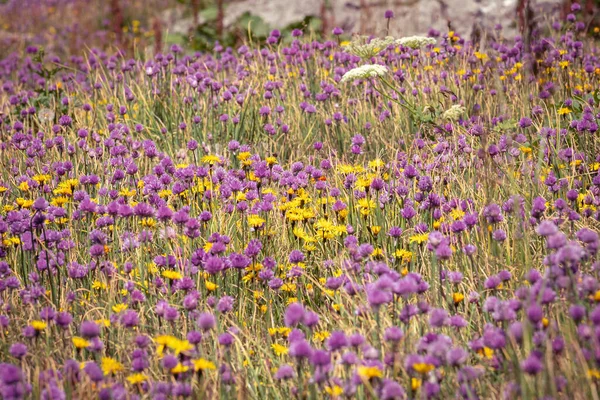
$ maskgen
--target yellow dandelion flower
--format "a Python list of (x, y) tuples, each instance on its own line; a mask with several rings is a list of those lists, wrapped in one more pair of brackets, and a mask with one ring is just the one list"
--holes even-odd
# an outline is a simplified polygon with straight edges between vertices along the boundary
[(249, 214), (248, 217), (248, 223), (251, 227), (256, 228), (261, 226), (267, 221), (258, 215), (254, 214)]
[(421, 244), (427, 241), (428, 239), (429, 234), (427, 233), (422, 233), (424, 234), (419, 234), (411, 236), (409, 239), (409, 243), (414, 243)]
[(194, 370), (196, 371), (211, 370), (215, 370), (216, 368), (215, 364), (212, 362), (203, 358), (199, 358), (201, 359), (192, 360), (192, 362), (194, 366)]
[(109, 375), (117, 373), (124, 370), (124, 368), (122, 364), (116, 360), (110, 357), (103, 357), (101, 361), (101, 368), (104, 374), (105, 375)]
[(364, 380), (369, 380), (373, 378), (379, 378), (383, 377), (383, 373), (378, 367), (374, 366), (360, 366), (357, 368), (357, 372), (360, 378)]
[(411, 381), (411, 387), (413, 391), (415, 391), (420, 388), (420, 387), (422, 383), (421, 379), (416, 378), (412, 378)]
[(557, 110), (558, 114), (559, 115), (567, 115), (571, 113), (573, 111), (569, 108), (567, 107), (563, 107)]
[(172, 270), (165, 270), (160, 274), (165, 278), (171, 280), (179, 280), (183, 278), (183, 275), (179, 272)]
[(173, 374), (179, 374), (187, 372), (189, 370), (189, 366), (185, 366), (181, 363), (179, 363), (169, 371)]
[(47, 326), (47, 323), (43, 321), (39, 320), (33, 320), (30, 325), (34, 328), (34, 330), (39, 332), (45, 330)]
[(461, 303), (464, 300), (465, 296), (461, 293), (460, 293), (457, 292), (453, 294), (453, 301), (455, 305), (457, 305)]
[(148, 377), (142, 373), (137, 373), (130, 375), (126, 378), (129, 383), (133, 385), (139, 384), (144, 382), (148, 380)]
[(436, 368), (433, 364), (425, 363), (416, 363), (412, 365), (413, 370), (414, 370), (418, 373), (422, 374), (426, 374)]
[(330, 332), (325, 330), (321, 331), (315, 331), (315, 333), (313, 335), (313, 340), (318, 342), (322, 342), (326, 340), (330, 335)]
[(73, 345), (78, 349), (87, 348), (90, 344), (90, 342), (83, 338), (76, 336), (72, 338)]
[(275, 343), (274, 342), (271, 346), (274, 352), (277, 356), (281, 356), (289, 354), (288, 353), (288, 349), (286, 346)]
[(210, 165), (215, 165), (213, 164), (218, 163), (221, 161), (219, 157), (215, 155), (205, 155), (207, 156), (203, 156), (201, 160), (202, 163), (206, 163)]
[(332, 385), (334, 386), (326, 386), (324, 391), (332, 397), (337, 397), (343, 394), (343, 388), (337, 385)]
[(122, 303), (118, 304), (115, 304), (112, 308), (113, 312), (118, 313), (119, 313), (127, 309), (129, 305)]

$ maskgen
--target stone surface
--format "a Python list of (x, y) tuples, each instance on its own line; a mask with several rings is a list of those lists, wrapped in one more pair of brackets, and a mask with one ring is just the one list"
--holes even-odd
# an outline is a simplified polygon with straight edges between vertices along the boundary
[[(382, 36), (386, 34), (386, 20), (382, 17), (386, 9), (394, 10), (395, 16), (392, 22), (390, 33), (395, 36), (403, 36), (419, 34), (425, 34), (430, 27), (444, 32), (448, 30), (448, 21), (454, 30), (464, 35), (469, 35), (474, 25), (478, 23), (491, 29), (495, 24), (500, 23), (505, 27), (504, 35), (514, 35), (516, 31), (515, 11), (518, 0), (329, 0), (329, 9), (326, 13), (326, 25), (328, 29), (338, 26), (343, 28), (346, 32), (358, 32)], [(241, 0), (229, 1), (225, 0), (226, 7), (224, 25), (228, 26), (244, 13), (249, 12), (260, 17), (274, 28), (282, 28), (307, 16), (321, 16), (322, 0)], [(540, 17), (559, 6), (560, 0), (532, 0), (534, 8)], [(192, 25), (192, 18), (176, 18), (171, 10), (169, 17), (176, 21), (172, 28), (173, 32), (185, 34)]]

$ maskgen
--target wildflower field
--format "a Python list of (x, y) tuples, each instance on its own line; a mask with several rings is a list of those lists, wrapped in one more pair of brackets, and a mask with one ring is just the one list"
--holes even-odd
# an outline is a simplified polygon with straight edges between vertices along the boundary
[(575, 3), (566, 19), (551, 15), (528, 39), (503, 37), (501, 26), (477, 46), (453, 32), (430, 31), (428, 38), (353, 37), (336, 28), (328, 40), (316, 41), (298, 29), (288, 38), (273, 30), (264, 45), (251, 44), (194, 55), (177, 46), (148, 60), (129, 59), (119, 52), (92, 50), (60, 60), (33, 46), (0, 61), (0, 398), (5, 399), (295, 399), (344, 398), (371, 399), (599, 399), (600, 374), (600, 209), (600, 103), (600, 57), (595, 33)]

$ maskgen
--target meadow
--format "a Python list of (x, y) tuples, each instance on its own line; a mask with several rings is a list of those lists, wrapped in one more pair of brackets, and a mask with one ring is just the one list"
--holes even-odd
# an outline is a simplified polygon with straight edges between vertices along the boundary
[[(0, 61), (0, 397), (4, 399), (244, 399), (248, 398), (291, 399), (346, 398), (369, 399), (597, 399), (600, 376), (600, 236), (600, 139), (598, 135), (600, 62), (596, 28), (588, 25), (576, 3), (567, 17), (551, 16), (528, 38), (505, 38), (500, 25), (481, 43), (473, 44), (458, 33), (431, 30), (426, 38), (352, 37), (337, 27), (326, 40), (318, 41), (297, 29), (288, 38), (273, 30), (264, 45), (254, 43), (193, 54), (176, 45), (150, 59), (130, 58), (120, 51), (94, 49), (60, 59), (33, 45)], [(393, 23), (393, 11), (383, 16)]]

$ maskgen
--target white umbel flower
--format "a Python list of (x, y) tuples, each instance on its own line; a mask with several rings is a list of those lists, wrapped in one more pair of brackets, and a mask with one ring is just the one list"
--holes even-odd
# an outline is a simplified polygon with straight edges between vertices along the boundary
[(359, 79), (366, 79), (376, 77), (384, 76), (388, 71), (387, 67), (382, 65), (374, 64), (367, 64), (350, 70), (345, 73), (342, 78), (340, 82), (342, 83)]
[(441, 115), (445, 119), (453, 121), (457, 121), (466, 110), (465, 107), (457, 104), (456, 104), (452, 106)]
[(436, 43), (436, 40), (433, 38), (421, 36), (412, 36), (408, 37), (401, 38), (396, 40), (396, 44), (398, 44), (413, 49), (417, 49), (428, 45), (432, 45)]
[(358, 56), (364, 59), (368, 59), (375, 56), (395, 42), (394, 38), (390, 36), (383, 38), (374, 38), (370, 40), (368, 36), (356, 36), (352, 42), (343, 47), (344, 51), (350, 54)]

